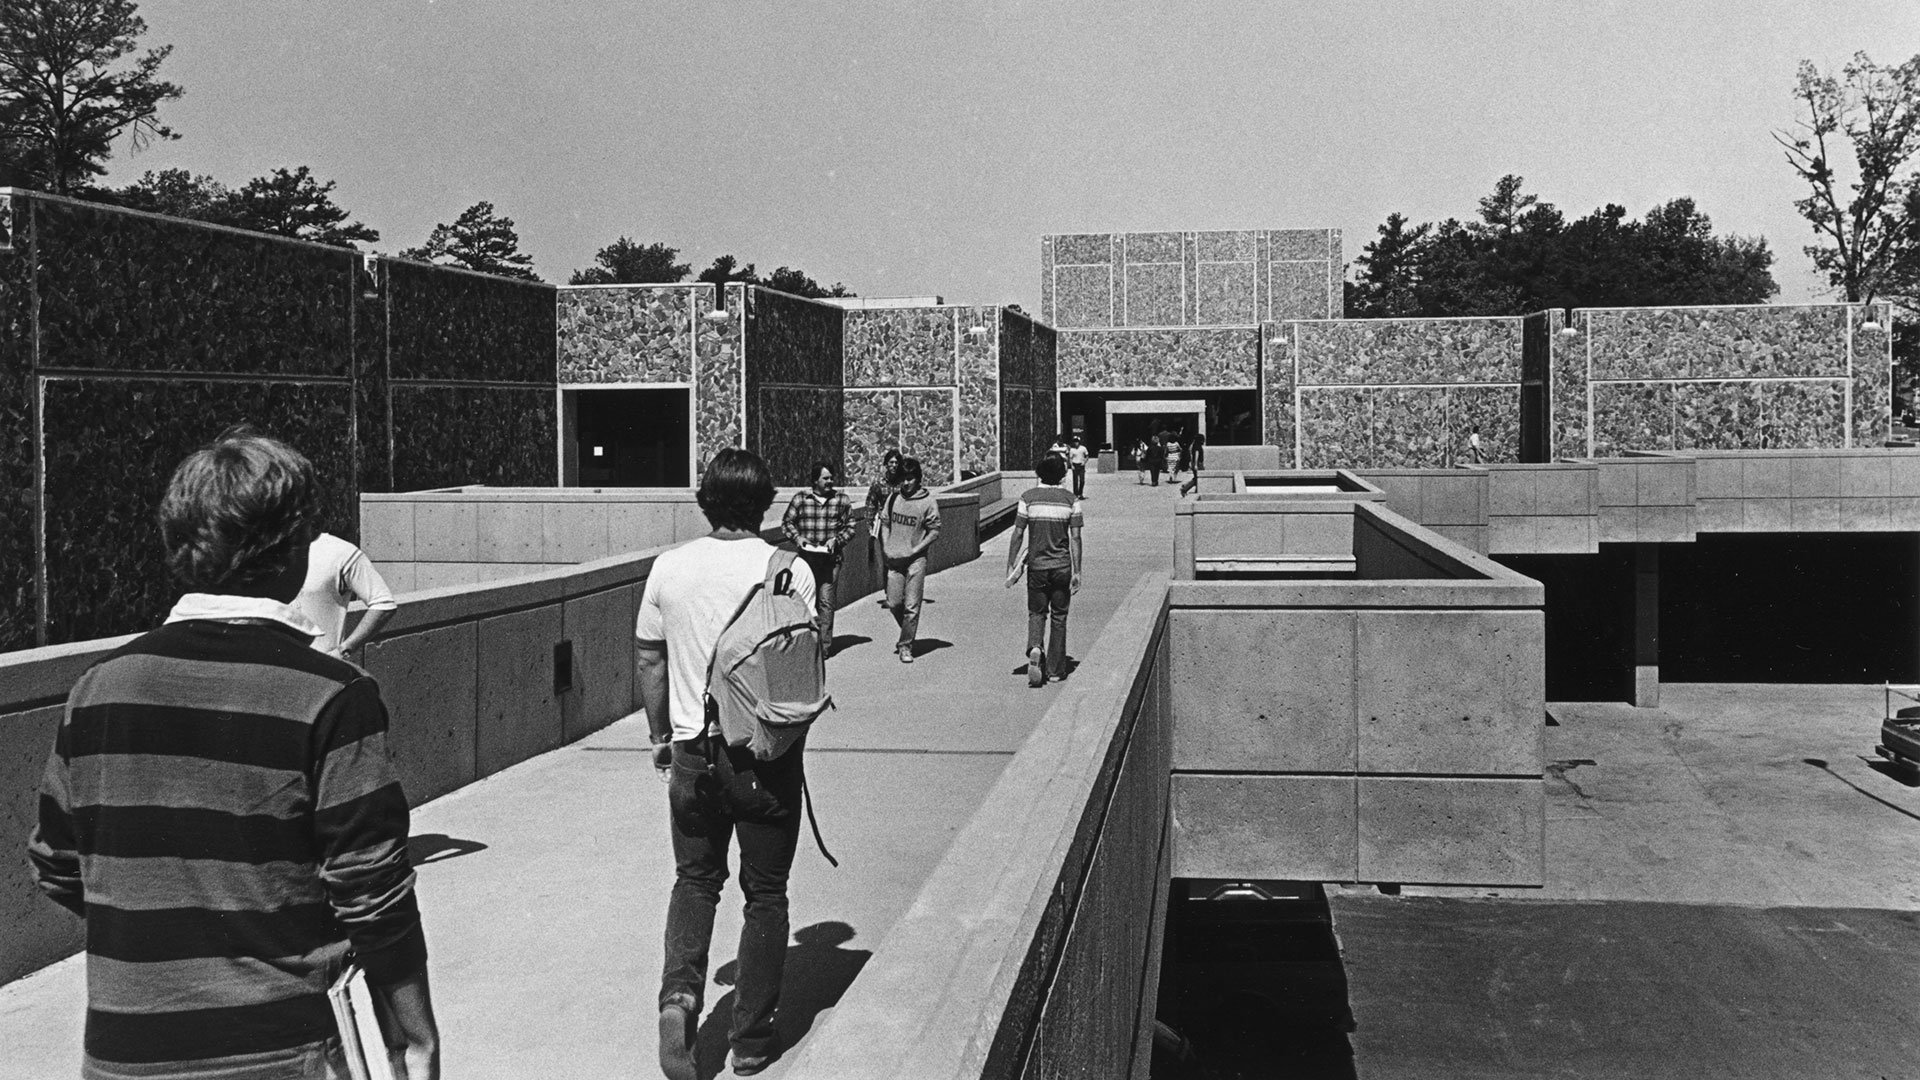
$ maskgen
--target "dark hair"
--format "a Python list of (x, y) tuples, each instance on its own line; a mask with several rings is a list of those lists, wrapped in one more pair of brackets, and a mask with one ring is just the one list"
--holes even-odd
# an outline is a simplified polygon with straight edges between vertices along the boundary
[(882, 456), (882, 462), (903, 460), (905, 456), (903, 452), (897, 448), (891, 448)]
[(808, 478), (809, 487), (816, 480), (822, 471), (828, 472), (830, 476), (837, 476), (837, 470), (832, 462), (824, 460), (817, 460), (813, 465)]
[(294, 559), (314, 537), (319, 513), (318, 484), (311, 462), (287, 443), (239, 426), (186, 457), (174, 470), (156, 516), (171, 576), (192, 592), (240, 592), (286, 572)]
[(751, 451), (738, 448), (727, 448), (718, 452), (706, 467), (697, 491), (698, 503), (710, 524), (716, 528), (757, 531), (774, 499), (776, 492), (770, 473), (762, 459)]
[(917, 483), (921, 481), (923, 477), (921, 462), (916, 457), (908, 455), (901, 458), (899, 465), (899, 475), (903, 481), (910, 480)]
[(1040, 480), (1047, 484), (1058, 484), (1063, 478), (1067, 471), (1067, 465), (1063, 458), (1055, 454), (1047, 454), (1036, 465), (1035, 470)]

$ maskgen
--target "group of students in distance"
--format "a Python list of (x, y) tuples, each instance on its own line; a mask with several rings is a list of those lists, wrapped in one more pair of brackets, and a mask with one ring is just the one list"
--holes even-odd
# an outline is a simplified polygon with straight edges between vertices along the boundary
[[(88, 981), (82, 1076), (103, 1080), (340, 1078), (351, 1075), (327, 992), (351, 966), (365, 975), (393, 1075), (418, 1080), (440, 1076), (440, 1040), (428, 978), (428, 953), (407, 846), (410, 812), (387, 752), (388, 713), (377, 683), (352, 660), (394, 603), (363, 554), (320, 531), (319, 484), (310, 460), (282, 441), (240, 427), (187, 456), (174, 471), (156, 516), (168, 570), (183, 592), (164, 623), (95, 663), (72, 688), (46, 769), (28, 855), (45, 895), (85, 919)], [(824, 464), (787, 508), (782, 527), (793, 544), (777, 550), (760, 533), (777, 492), (765, 463), (749, 450), (726, 449), (707, 465), (696, 493), (712, 532), (659, 555), (645, 585), (636, 624), (638, 685), (666, 798), (676, 878), (668, 901), (658, 1012), (660, 1069), (673, 1080), (695, 1077), (693, 1041), (703, 1003), (713, 919), (736, 835), (745, 908), (729, 1037), (736, 1075), (761, 1072), (783, 1051), (775, 1025), (789, 933), (787, 883), (798, 840), (804, 781), (804, 723), (771, 742), (731, 736), (712, 694), (716, 649), (757, 596), (775, 591), (802, 620), (823, 687), (840, 550), (853, 533), (849, 504)], [(1008, 555), (1008, 587), (1025, 572), (1029, 596), (1028, 681), (1034, 687), (1066, 677), (1065, 618), (1081, 580), (1080, 501), (1062, 485), (1070, 462), (1052, 453), (1037, 464), (1040, 484), (1021, 496)], [(938, 507), (913, 458), (895, 454), (868, 498), (903, 659), (910, 661), (928, 550), (939, 531)], [(342, 639), (347, 597), (371, 598), (369, 616)], [(760, 692), (778, 698), (782, 679), (762, 678)]]

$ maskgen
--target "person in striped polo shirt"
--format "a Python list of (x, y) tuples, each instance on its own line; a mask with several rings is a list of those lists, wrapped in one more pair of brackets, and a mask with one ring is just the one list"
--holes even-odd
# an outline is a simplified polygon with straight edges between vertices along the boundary
[(1041, 484), (1021, 495), (1010, 537), (1006, 585), (1010, 588), (1020, 575), (1022, 539), (1029, 539), (1024, 563), (1028, 601), (1027, 672), (1030, 688), (1066, 679), (1066, 627), (1071, 599), (1081, 586), (1083, 520), (1079, 499), (1061, 486), (1068, 468), (1063, 458), (1048, 453), (1035, 467)]
[(82, 1075), (89, 1079), (219, 1077), (223, 1080), (346, 1076), (327, 991), (352, 952), (372, 988), (397, 1075), (419, 1080), (438, 1076), (438, 1037), (427, 979), (426, 951), (407, 848), (408, 806), (386, 754), (387, 714), (377, 686), (361, 669), (309, 646), (321, 629), (290, 605), (303, 584), (317, 513), (317, 481), (308, 459), (278, 440), (239, 430), (188, 456), (174, 472), (158, 516), (169, 569), (187, 589), (163, 625), (110, 654), (87, 671), (72, 689), (46, 770), (29, 855), (44, 893), (85, 919), (88, 987)]

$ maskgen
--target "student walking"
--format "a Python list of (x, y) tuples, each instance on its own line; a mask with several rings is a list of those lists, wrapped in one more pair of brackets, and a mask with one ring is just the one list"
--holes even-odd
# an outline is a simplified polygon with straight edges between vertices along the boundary
[[(398, 606), (386, 582), (364, 552), (352, 543), (324, 531), (311, 542), (308, 553), (306, 579), (293, 605), (322, 630), (312, 643), (314, 649), (357, 663), (361, 647), (373, 637)], [(367, 608), (351, 634), (344, 634), (349, 602), (357, 599)]]
[(1151, 480), (1151, 486), (1159, 486), (1161, 473), (1166, 464), (1166, 446), (1164, 434), (1156, 432), (1150, 437), (1147, 448), (1147, 465)]
[[(903, 458), (902, 451), (890, 448), (883, 457), (883, 473), (881, 479), (869, 486), (864, 505), (868, 515), (869, 549), (874, 579), (885, 583), (885, 561), (879, 540), (884, 504), (899, 486), (899, 465)], [(880, 606), (886, 606), (884, 590), (877, 602)]]
[(922, 606), (928, 553), (942, 528), (936, 497), (922, 484), (922, 468), (917, 458), (906, 456), (899, 465), (901, 485), (882, 508), (880, 537), (885, 560), (886, 583), (885, 590), (886, 602), (900, 629), (895, 649), (902, 663), (914, 663), (914, 648)]
[(1086, 471), (1090, 454), (1089, 449), (1077, 434), (1072, 441), (1067, 458), (1073, 479), (1073, 493), (1078, 498), (1085, 498)]
[(240, 430), (190, 455), (174, 470), (157, 517), (171, 575), (186, 589), (162, 626), (122, 646), (89, 669), (72, 688), (45, 776), (28, 853), (42, 891), (86, 921), (87, 1004), (82, 1070), (87, 1077), (258, 1078), (347, 1076), (327, 993), (350, 947), (384, 1016), (387, 1047), (368, 1047), (409, 1080), (438, 1077), (439, 1039), (428, 981), (427, 956), (407, 847), (409, 807), (387, 756), (388, 716), (377, 685), (363, 671), (310, 645), (322, 630), (292, 605), (306, 578), (320, 487), (309, 459), (280, 441)]
[(786, 537), (799, 548), (801, 557), (812, 571), (815, 583), (818, 627), (826, 656), (832, 655), (835, 611), (835, 585), (843, 547), (854, 534), (854, 526), (850, 501), (845, 494), (835, 490), (833, 470), (829, 462), (815, 462), (810, 488), (794, 494), (783, 517), (782, 528)]
[[(666, 915), (665, 958), (658, 1002), (659, 1064), (669, 1080), (695, 1080), (693, 1043), (708, 978), (707, 965), (715, 912), (728, 872), (728, 847), (736, 835), (740, 846), (740, 888), (746, 899), (729, 1036), (734, 1072), (748, 1076), (764, 1070), (781, 1052), (775, 1025), (789, 937), (787, 885), (801, 824), (805, 737), (771, 761), (759, 761), (748, 747), (731, 747), (721, 738), (705, 692), (712, 658), (723, 632), (765, 577), (776, 549), (759, 538), (760, 526), (776, 494), (770, 473), (757, 454), (730, 447), (717, 453), (701, 479), (697, 500), (713, 532), (661, 554), (645, 586), (636, 623), (639, 687), (653, 745), (653, 764), (667, 785), (670, 832), (676, 872)], [(792, 592), (810, 606), (815, 600), (812, 572), (803, 560), (792, 565)]]
[(1010, 588), (1020, 575), (1022, 537), (1028, 540), (1024, 565), (1027, 584), (1028, 618), (1027, 650), (1029, 686), (1034, 688), (1067, 678), (1066, 629), (1071, 599), (1081, 585), (1083, 521), (1079, 501), (1061, 486), (1066, 470), (1061, 460), (1049, 456), (1035, 465), (1041, 485), (1028, 490), (1020, 498), (1010, 538), (1006, 585)]
[(1136, 438), (1132, 450), (1133, 457), (1137, 472), (1137, 484), (1143, 486), (1147, 483), (1148, 457), (1148, 447), (1145, 440)]

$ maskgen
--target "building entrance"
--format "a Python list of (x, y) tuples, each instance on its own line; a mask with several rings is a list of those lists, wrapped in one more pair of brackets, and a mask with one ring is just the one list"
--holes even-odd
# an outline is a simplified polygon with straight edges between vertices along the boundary
[(691, 440), (690, 391), (683, 388), (562, 388), (562, 473), (564, 486), (601, 487), (688, 487), (691, 483)]

